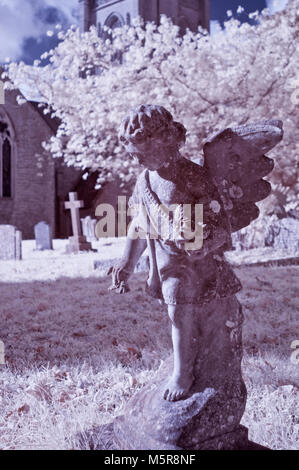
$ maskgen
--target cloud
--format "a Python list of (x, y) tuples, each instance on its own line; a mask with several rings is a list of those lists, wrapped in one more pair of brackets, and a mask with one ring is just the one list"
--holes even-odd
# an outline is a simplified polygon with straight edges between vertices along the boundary
[(56, 45), (55, 38), (47, 37), (47, 31), (59, 23), (66, 29), (69, 25), (78, 23), (78, 0), (0, 0), (0, 63), (5, 61), (8, 57), (12, 60), (23, 60), (27, 63), (31, 63), (34, 59), (39, 58), (40, 54), (45, 51)]
[(281, 11), (286, 7), (288, 0), (266, 0), (267, 6), (272, 14), (273, 14), (276, 12)]
[(216, 34), (220, 31), (222, 30), (221, 25), (219, 22), (220, 21), (215, 20), (211, 20), (210, 23), (210, 34), (212, 35)]

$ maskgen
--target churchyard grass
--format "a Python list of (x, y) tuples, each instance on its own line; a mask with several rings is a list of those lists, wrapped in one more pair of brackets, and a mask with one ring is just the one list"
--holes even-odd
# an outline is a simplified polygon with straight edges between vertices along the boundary
[[(1, 335), (0, 340), (4, 341), (6, 365), (0, 365), (0, 449), (87, 449), (91, 447), (89, 437), (92, 430), (109, 423), (121, 413), (122, 406), (135, 391), (150, 381), (158, 367), (171, 351), (170, 328), (165, 309), (144, 293), (144, 274), (134, 275), (130, 283), (131, 292), (123, 296), (107, 293), (110, 281), (92, 268), (93, 260), (99, 258), (99, 254), (58, 255), (54, 252), (37, 252), (30, 261), (25, 252), (24, 261), (1, 261), (0, 266), (1, 279), (0, 290), (1, 304), (0, 309)], [(242, 304), (245, 318), (243, 333), (244, 355), (242, 369), (248, 392), (248, 399), (242, 423), (249, 428), (249, 439), (275, 449), (295, 449), (298, 445), (298, 365), (291, 361), (291, 342), (299, 339), (296, 323), (299, 303), (298, 266), (277, 267), (245, 267), (235, 269), (245, 288), (238, 296)], [(98, 446), (104, 448), (112, 445), (103, 427), (98, 436)]]

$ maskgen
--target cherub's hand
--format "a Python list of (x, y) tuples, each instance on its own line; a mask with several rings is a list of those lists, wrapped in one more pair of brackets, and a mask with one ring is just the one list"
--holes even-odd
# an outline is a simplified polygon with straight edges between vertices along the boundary
[(131, 272), (126, 269), (126, 262), (122, 260), (118, 263), (118, 264), (112, 267), (111, 266), (107, 272), (107, 276), (108, 275), (112, 274), (112, 284), (109, 288), (110, 291), (114, 290), (118, 293), (122, 294), (131, 291), (126, 283), (131, 273)]

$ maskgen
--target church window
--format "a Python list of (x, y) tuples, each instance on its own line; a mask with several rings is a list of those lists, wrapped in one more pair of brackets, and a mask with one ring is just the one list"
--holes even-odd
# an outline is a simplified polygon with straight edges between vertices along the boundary
[[(111, 13), (108, 17), (105, 22), (105, 26), (106, 26), (111, 30), (115, 29), (116, 28), (120, 28), (124, 26), (125, 22), (123, 18), (120, 14), (116, 13)], [(116, 52), (118, 53), (115, 53), (112, 59), (113, 61), (117, 61), (122, 64), (122, 53), (120, 52)], [(107, 31), (106, 31), (104, 35), (104, 39), (108, 39), (112, 40), (112, 36), (111, 32)]]
[(121, 15), (120, 15), (116, 13), (113, 13), (109, 15), (105, 23), (110, 29), (113, 29), (121, 27), (125, 24), (124, 20)]
[(11, 197), (11, 145), (8, 139), (6, 138), (3, 143), (2, 148), (2, 193), (3, 197)]
[(5, 198), (5, 197), (9, 198), (12, 197), (12, 151), (11, 138), (10, 133), (8, 129), (8, 125), (4, 122), (0, 121), (0, 197)]

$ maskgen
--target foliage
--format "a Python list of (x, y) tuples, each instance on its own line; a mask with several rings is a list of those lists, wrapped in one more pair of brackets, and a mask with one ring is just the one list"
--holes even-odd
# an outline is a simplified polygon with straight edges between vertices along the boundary
[[(163, 104), (188, 130), (187, 142), (182, 151), (187, 158), (198, 158), (205, 138), (225, 127), (266, 118), (278, 118), (284, 121), (285, 133), (284, 140), (272, 153), (277, 163), (271, 178), (280, 193), (286, 191), (290, 200), (294, 197), (298, 175), (297, 153), (298, 127), (295, 114), (298, 103), (297, 91), (299, 86), (297, 67), (299, 61), (298, 42), (298, 0), (290, 0), (287, 9), (271, 17), (266, 10), (259, 16), (256, 12), (257, 25), (241, 24), (236, 18), (229, 18), (224, 29), (212, 36), (200, 28), (196, 34), (188, 30), (184, 36), (179, 36), (179, 29), (163, 16), (159, 27), (152, 23), (143, 24), (139, 18), (133, 25), (105, 32), (105, 37), (98, 37), (95, 27), (82, 34), (75, 27), (66, 32), (59, 31), (58, 36), (61, 41), (55, 50), (47, 52), (31, 67), (21, 63), (10, 63), (6, 70), (12, 82), (6, 86), (18, 88), (24, 83), (37, 91), (50, 112), (62, 121), (56, 136), (51, 138), (45, 145), (55, 158), (63, 156), (67, 164), (89, 171), (100, 171), (99, 185), (118, 174), (124, 182), (128, 181), (139, 171), (118, 143), (117, 130), (128, 109), (143, 103)], [(51, 62), (43, 67), (44, 58)]]

